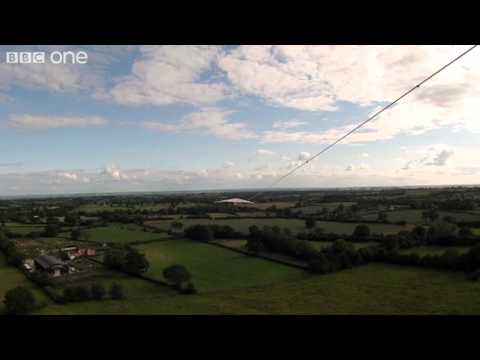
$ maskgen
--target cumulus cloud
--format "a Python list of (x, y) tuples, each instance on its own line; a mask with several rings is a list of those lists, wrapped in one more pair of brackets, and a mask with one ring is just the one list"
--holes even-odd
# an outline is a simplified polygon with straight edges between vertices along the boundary
[(235, 166), (235, 163), (231, 161), (228, 161), (224, 163), (224, 167), (227, 168), (231, 168)]
[(110, 93), (114, 101), (123, 104), (149, 104), (162, 105), (176, 103), (186, 103), (198, 105), (213, 104), (229, 96), (230, 92), (227, 86), (222, 82), (211, 80), (202, 80), (202, 76), (212, 70), (221, 49), (216, 46), (144, 46), (140, 48), (141, 57), (133, 63), (131, 74), (118, 78)]
[(367, 153), (362, 153), (361, 152), (360, 157), (364, 158), (368, 158), (369, 156), (369, 154)]
[(418, 169), (426, 166), (430, 166), (443, 167), (447, 165), (447, 162), (455, 153), (454, 149), (449, 146), (445, 145), (435, 145), (420, 149), (414, 152), (414, 156), (418, 157), (407, 161), (401, 170), (407, 170)]
[(67, 115), (63, 116), (59, 115), (45, 115), (23, 114), (18, 114), (10, 116), (10, 126), (18, 128), (40, 129), (53, 128), (73, 128), (105, 125), (108, 121), (102, 117), (94, 116), (75, 116)]
[(233, 140), (256, 139), (258, 135), (247, 128), (247, 124), (242, 122), (234, 122), (227, 119), (233, 112), (214, 108), (205, 108), (200, 111), (191, 113), (183, 118), (179, 123), (168, 123), (147, 121), (143, 123), (143, 126), (149, 129), (167, 132), (175, 132), (198, 129), (203, 130), (207, 133), (217, 137)]

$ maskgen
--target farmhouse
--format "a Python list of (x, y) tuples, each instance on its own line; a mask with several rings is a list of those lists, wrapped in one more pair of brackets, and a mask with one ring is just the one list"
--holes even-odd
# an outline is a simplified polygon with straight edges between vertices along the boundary
[(96, 249), (92, 248), (80, 248), (76, 246), (69, 246), (62, 248), (61, 251), (67, 253), (70, 258), (78, 257), (83, 256), (96, 256)]
[(59, 259), (53, 256), (49, 255), (44, 255), (34, 258), (35, 270), (41, 272), (45, 272), (53, 277), (57, 277), (69, 273), (70, 268), (66, 263)]

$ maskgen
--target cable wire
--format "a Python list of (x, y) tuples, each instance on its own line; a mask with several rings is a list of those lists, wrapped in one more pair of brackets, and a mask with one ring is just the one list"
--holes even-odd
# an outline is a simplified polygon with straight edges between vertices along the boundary
[[(273, 187), (281, 181), (294, 173), (299, 169), (306, 165), (313, 160), (337, 144), (362, 127), (369, 122), (404, 98), (437, 75), (471, 51), (478, 46), (474, 45), (467, 50), (462, 53), (445, 65), (433, 73), (416, 85), (404, 93), (396, 99), (381, 109), (359, 124), (342, 136), (336, 140), (332, 143), (325, 147), (319, 152), (302, 163), (298, 165), (287, 173), (283, 175), (267, 187), (267, 189)], [(255, 198), (265, 190), (263, 190), (255, 194), (249, 199), (250, 201)]]

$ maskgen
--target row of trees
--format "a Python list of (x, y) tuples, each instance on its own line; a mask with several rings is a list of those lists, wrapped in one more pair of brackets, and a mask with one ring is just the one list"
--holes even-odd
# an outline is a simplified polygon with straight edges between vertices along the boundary
[[(94, 283), (89, 286), (85, 285), (80, 285), (68, 287), (65, 288), (63, 294), (63, 300), (66, 302), (75, 302), (93, 300), (102, 300), (106, 299), (107, 291), (104, 285), (99, 283)], [(110, 299), (116, 300), (125, 298), (123, 287), (118, 283), (113, 283), (108, 291), (108, 295)]]

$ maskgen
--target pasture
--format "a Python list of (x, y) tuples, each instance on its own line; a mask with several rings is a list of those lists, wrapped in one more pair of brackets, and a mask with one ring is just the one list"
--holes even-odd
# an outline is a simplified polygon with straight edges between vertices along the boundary
[[(110, 226), (87, 229), (85, 230), (90, 236), (89, 240), (92, 241), (106, 243), (110, 242), (123, 244), (147, 241), (156, 240), (162, 240), (168, 238), (168, 235), (164, 233), (154, 233), (140, 230), (141, 228), (134, 225), (108, 225)], [(64, 235), (69, 236), (69, 233)]]
[(40, 232), (44, 230), (45, 226), (41, 224), (30, 224), (10, 223), (6, 223), (6, 228), (11, 231), (11, 232), (16, 233), (23, 235), (27, 234), (31, 232)]
[(195, 242), (188, 240), (178, 239), (173, 240), (136, 246), (139, 251), (145, 254), (150, 263), (150, 268), (146, 275), (158, 279), (163, 279), (163, 270), (168, 266), (176, 264), (183, 264), (193, 275), (193, 283), (201, 293), (228, 289), (243, 288), (268, 284), (280, 281), (291, 281), (301, 279), (308, 275), (304, 271), (286, 266), (277, 264), (261, 259), (255, 258), (207, 244)]
[(8, 266), (6, 263), (5, 256), (0, 253), (0, 314), (3, 314), (5, 310), (3, 302), (4, 296), (8, 290), (18, 286), (22, 286), (32, 290), (37, 301), (37, 302), (42, 303), (48, 304), (49, 300), (42, 291), (34, 284), (25, 277), (17, 268)]
[[(411, 209), (406, 210), (401, 210), (387, 211), (388, 220), (391, 222), (406, 221), (407, 223), (421, 225), (425, 223), (424, 219), (422, 215), (423, 210)], [(443, 219), (444, 217), (449, 216), (454, 217), (458, 221), (480, 221), (480, 214), (473, 212), (468, 211), (464, 212), (458, 211), (439, 211), (439, 219)], [(362, 220), (371, 221), (378, 219), (378, 214), (375, 212), (370, 212), (361, 216)]]
[(446, 250), (452, 249), (450, 250), (455, 250), (460, 254), (468, 252), (470, 248), (469, 246), (437, 246), (430, 245), (426, 246), (422, 246), (416, 247), (409, 249), (404, 249), (400, 250), (400, 253), (405, 254), (416, 254), (420, 256), (431, 255), (440, 255), (444, 254)]
[[(294, 234), (302, 231), (306, 231), (305, 222), (299, 219), (258, 218), (256, 219), (229, 219), (225, 220), (205, 219), (182, 219), (181, 221), (185, 228), (189, 226), (197, 224), (212, 225), (229, 225), (237, 231), (248, 234), (250, 226), (255, 225), (261, 228), (264, 226), (277, 226), (281, 228), (289, 228)], [(331, 222), (317, 221), (316, 226), (322, 228), (327, 232), (350, 235), (354, 230), (358, 223)], [(371, 232), (376, 233), (392, 234), (397, 233), (402, 230), (408, 230), (412, 227), (408, 225), (404, 226), (393, 224), (369, 224)], [(155, 220), (151, 221), (147, 221), (146, 224), (160, 229), (166, 230), (170, 229), (171, 221), (165, 220)]]
[(248, 288), (240, 288), (200, 294), (191, 296), (175, 295), (117, 301), (91, 302), (72, 304), (67, 306), (51, 305), (39, 312), (43, 314), (360, 314), (480, 314), (480, 304), (477, 300), (480, 295), (480, 282), (466, 281), (464, 274), (402, 266), (376, 264), (372, 264), (327, 275), (307, 275), (301, 278), (276, 282)]

